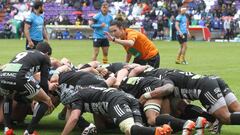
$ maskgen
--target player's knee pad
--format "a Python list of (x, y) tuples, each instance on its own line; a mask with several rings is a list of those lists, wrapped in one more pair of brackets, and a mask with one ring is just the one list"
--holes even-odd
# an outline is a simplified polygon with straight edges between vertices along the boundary
[(128, 118), (124, 120), (121, 122), (120, 122), (119, 126), (121, 131), (125, 133), (130, 133), (131, 129), (131, 128), (134, 124), (134, 120), (131, 116), (131, 118)]
[(161, 110), (161, 106), (159, 104), (155, 103), (148, 103), (144, 105), (144, 110), (143, 108), (144, 112), (145, 112), (149, 110), (152, 110), (158, 112), (159, 114)]
[(227, 105), (229, 105), (235, 101), (237, 101), (237, 99), (235, 95), (231, 92), (229, 93), (224, 97)]

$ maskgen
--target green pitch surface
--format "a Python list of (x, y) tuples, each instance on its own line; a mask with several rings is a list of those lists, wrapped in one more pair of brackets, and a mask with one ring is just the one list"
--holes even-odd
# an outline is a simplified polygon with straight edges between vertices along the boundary
[[(240, 43), (225, 43), (203, 42), (189, 42), (188, 45), (187, 55), (186, 57), (190, 65), (176, 65), (175, 62), (177, 51), (179, 47), (178, 42), (155, 41), (155, 43), (159, 49), (161, 57), (161, 67), (174, 68), (181, 69), (187, 71), (192, 71), (201, 74), (213, 74), (221, 76), (230, 86), (235, 93), (238, 98), (240, 98)], [(65, 57), (70, 59), (74, 64), (85, 63), (89, 62), (91, 60), (92, 48), (92, 41), (84, 41), (64, 40), (55, 40), (50, 42), (53, 49), (53, 57), (60, 58)], [(51, 115), (46, 117), (41, 121), (38, 129), (36, 130), (42, 135), (59, 135), (64, 126), (64, 121), (58, 121), (57, 116), (58, 112), (61, 110), (62, 106), (59, 106)], [(16, 53), (21, 51), (25, 49), (25, 41), (17, 40), (0, 40), (0, 63), (3, 64), (8, 62)], [(125, 55), (125, 51), (120, 45), (112, 44), (109, 51), (109, 62), (115, 62), (124, 61)], [(240, 135), (240, 126), (223, 126), (222, 133), (224, 135)], [(19, 125), (15, 129), (17, 135), (22, 135), (26, 125)], [(116, 131), (107, 131), (107, 133), (102, 133), (105, 134), (111, 135), (120, 133)], [(75, 129), (72, 135), (79, 135), (80, 133), (79, 129)], [(92, 121), (91, 115), (88, 114), (84, 116), (90, 121)], [(99, 61), (103, 60), (102, 59), (102, 54), (100, 50), (99, 57)], [(27, 120), (29, 121), (30, 116)]]

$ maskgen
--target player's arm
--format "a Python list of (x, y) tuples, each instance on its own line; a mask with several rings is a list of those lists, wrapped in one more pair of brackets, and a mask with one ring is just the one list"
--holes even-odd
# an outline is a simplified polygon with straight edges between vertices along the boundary
[(61, 134), (62, 135), (69, 135), (70, 133), (74, 128), (78, 121), (81, 114), (81, 110), (79, 109), (72, 109), (70, 113), (70, 115)]
[(183, 34), (180, 29), (179, 25), (179, 21), (176, 21), (175, 26), (176, 30), (178, 31), (179, 35), (183, 35)]
[(45, 64), (41, 66), (41, 71), (40, 75), (41, 75), (40, 81), (40, 85), (47, 94), (49, 90), (48, 83), (48, 78), (49, 74), (48, 69), (49, 71), (49, 65), (47, 64)]
[(174, 85), (170, 83), (168, 83), (166, 84), (161, 87), (155, 88), (154, 91), (150, 92), (151, 99), (152, 98), (159, 98), (170, 95), (173, 91), (174, 89)]
[(34, 42), (33, 44), (32, 40), (30, 36), (30, 32), (29, 31), (31, 26), (31, 22), (26, 21), (24, 25), (24, 33), (28, 42), (28, 45), (31, 49), (34, 45)]
[(113, 42), (114, 42), (121, 45), (131, 47), (134, 45), (135, 41), (131, 40), (123, 40), (115, 38), (113, 38)]
[(171, 94), (174, 90), (174, 86), (172, 81), (168, 80), (165, 83), (164, 81), (164, 85), (160, 87), (155, 88), (153, 91), (144, 93), (139, 99), (139, 101), (141, 104), (145, 104), (145, 103), (148, 99), (161, 98), (165, 96), (167, 96)]
[(43, 34), (44, 38), (46, 41), (47, 43), (49, 40), (48, 35), (45, 23), (43, 29)]
[(109, 41), (111, 41), (124, 46), (127, 47), (132, 47), (134, 45), (135, 41), (134, 39), (128, 39), (126, 40), (118, 39), (112, 36), (111, 35), (109, 32), (105, 32), (105, 34)]
[(97, 15), (93, 17), (89, 22), (90, 27), (93, 28), (98, 28), (105, 27), (106, 24), (104, 23), (99, 24), (101, 23), (97, 24), (99, 23), (97, 23), (100, 16), (98, 15)]
[(139, 65), (135, 67), (130, 71), (130, 72), (128, 76), (130, 77), (134, 77), (139, 75), (140, 73), (144, 72), (145, 69), (149, 67), (150, 66), (144, 65)]

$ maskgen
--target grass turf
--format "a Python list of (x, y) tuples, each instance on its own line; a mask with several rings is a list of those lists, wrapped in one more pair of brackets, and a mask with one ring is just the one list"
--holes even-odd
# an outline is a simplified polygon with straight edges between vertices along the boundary
[[(172, 68), (176, 68), (201, 74), (213, 74), (221, 76), (230, 86), (235, 93), (238, 98), (240, 98), (240, 88), (239, 84), (240, 80), (239, 76), (240, 74), (240, 43), (225, 43), (203, 42), (189, 42), (188, 45), (187, 55), (186, 57), (190, 65), (176, 65), (175, 62), (177, 51), (179, 47), (178, 42), (154, 41), (159, 49), (161, 58), (161, 67)], [(92, 48), (92, 41), (88, 40), (77, 41), (73, 40), (53, 40), (49, 42), (51, 43), (53, 50), (53, 57), (59, 58), (66, 57), (70, 59), (74, 64), (85, 63), (89, 62), (91, 60)], [(57, 120), (57, 115), (63, 106), (59, 106), (51, 115), (46, 117), (41, 121), (38, 129), (37, 130), (40, 134), (45, 135), (56, 135), (60, 134), (64, 126), (64, 122)], [(25, 41), (21, 40), (0, 40), (0, 64), (6, 63), (17, 53), (25, 49)], [(120, 45), (112, 44), (109, 51), (109, 62), (115, 62), (124, 61), (125, 57), (125, 51)], [(239, 126), (223, 126), (222, 133), (224, 135), (236, 135), (240, 134)], [(26, 125), (17, 126), (15, 130), (17, 135), (21, 135), (24, 130)], [(111, 130), (101, 134), (109, 134), (107, 135), (120, 134)], [(80, 130), (75, 129), (72, 135), (80, 134)], [(90, 121), (92, 121), (91, 115), (88, 114), (84, 116)], [(101, 49), (97, 60), (101, 61), (102, 59)]]

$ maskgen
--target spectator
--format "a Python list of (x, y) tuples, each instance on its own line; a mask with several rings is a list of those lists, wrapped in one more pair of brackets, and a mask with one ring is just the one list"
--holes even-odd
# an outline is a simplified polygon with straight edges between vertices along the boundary
[(84, 39), (83, 38), (82, 32), (78, 31), (77, 31), (75, 35), (75, 39), (78, 40)]
[(70, 34), (68, 30), (69, 29), (65, 29), (62, 33), (63, 40), (64, 39), (70, 39)]
[(205, 27), (205, 18), (203, 16), (200, 21), (199, 19), (198, 25), (204, 27)]
[(231, 35), (230, 36), (231, 32), (230, 34), (230, 27), (231, 29), (230, 24), (231, 26), (230, 17), (229, 19), (225, 19), (224, 24), (225, 35), (225, 39), (229, 40), (227, 41), (229, 42)]
[(56, 34), (57, 39), (61, 40), (63, 37), (62, 32), (61, 31), (57, 31)]
[(13, 35), (12, 31), (12, 27), (10, 23), (8, 22), (4, 24), (4, 31), (3, 32), (4, 38), (8, 38), (8, 39), (12, 38), (12, 33)]

